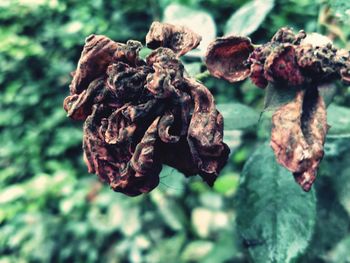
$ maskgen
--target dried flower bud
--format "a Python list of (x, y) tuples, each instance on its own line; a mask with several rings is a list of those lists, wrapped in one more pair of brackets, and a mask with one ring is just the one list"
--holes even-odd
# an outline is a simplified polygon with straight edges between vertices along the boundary
[(153, 22), (148, 33), (146, 37), (146, 43), (148, 48), (155, 49), (161, 47), (165, 47), (171, 49), (179, 57), (185, 54), (198, 46), (202, 38), (197, 34), (188, 28), (183, 26), (173, 25), (167, 23)]
[[(177, 57), (197, 45), (198, 38), (185, 28), (159, 23), (152, 27), (158, 26), (167, 32), (158, 44), (168, 46), (156, 48), (144, 61), (137, 55), (142, 45), (136, 41), (129, 41), (125, 44), (115, 42), (103, 36), (89, 38), (83, 52), (71, 85), (71, 95), (64, 100), (64, 107), (68, 116), (77, 120), (85, 120), (83, 144), (84, 158), (90, 173), (94, 173), (109, 184), (113, 190), (133, 196), (150, 191), (159, 184), (159, 175), (163, 164), (168, 164), (189, 176), (199, 174), (211, 186), (227, 160), (229, 152), (227, 145), (223, 143), (223, 120), (221, 115), (216, 109), (212, 95), (206, 87), (192, 79), (184, 76), (184, 66)], [(149, 39), (154, 37), (154, 27), (148, 35)]]

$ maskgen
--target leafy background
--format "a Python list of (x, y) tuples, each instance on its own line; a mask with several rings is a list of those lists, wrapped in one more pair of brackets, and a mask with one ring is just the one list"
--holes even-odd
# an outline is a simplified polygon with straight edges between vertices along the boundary
[[(262, 115), (264, 91), (254, 87), (249, 80), (235, 85), (199, 73), (205, 70), (201, 58), (207, 44), (216, 36), (233, 33), (249, 35), (255, 43), (262, 43), (268, 40), (280, 26), (287, 26), (327, 35), (340, 47), (350, 48), (349, 1), (294, 0), (262, 1), (230, 0), (115, 0), (111, 1), (93, 0), (1, 0), (0, 5), (0, 240), (0, 262), (249, 262), (350, 262), (350, 139), (350, 90), (338, 83), (333, 102), (329, 108), (329, 122), (332, 126), (326, 145), (326, 155), (313, 191), (306, 194), (299, 189), (288, 172), (275, 163), (271, 150), (265, 142), (269, 136), (269, 111)], [(210, 88), (226, 118), (225, 138), (232, 150), (229, 162), (213, 188), (209, 188), (196, 177), (186, 179), (172, 168), (164, 167), (159, 187), (149, 194), (132, 198), (113, 192), (86, 171), (82, 158), (81, 141), (82, 137), (81, 124), (67, 119), (61, 105), (68, 92), (69, 72), (74, 70), (86, 36), (92, 33), (103, 34), (121, 42), (131, 39), (143, 41), (152, 20), (185, 23), (204, 36), (204, 45), (183, 59), (187, 69), (192, 75), (196, 75)]]

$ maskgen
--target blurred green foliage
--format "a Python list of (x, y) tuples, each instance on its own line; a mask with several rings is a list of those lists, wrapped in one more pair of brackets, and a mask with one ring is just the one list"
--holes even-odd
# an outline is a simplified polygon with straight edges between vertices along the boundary
[[(81, 140), (81, 125), (66, 118), (62, 105), (71, 78), (69, 74), (75, 68), (86, 36), (93, 33), (106, 35), (121, 42), (131, 39), (143, 41), (152, 20), (162, 20), (164, 11), (172, 4), (184, 5), (191, 12), (199, 11), (213, 18), (218, 36), (228, 31), (242, 32), (244, 28), (234, 28), (238, 25), (254, 28), (247, 33), (256, 44), (268, 40), (279, 27), (286, 25), (328, 35), (339, 46), (349, 48), (350, 27), (346, 24), (349, 11), (347, 1), (279, 0), (266, 2), (273, 7), (251, 9), (250, 18), (266, 9), (266, 18), (255, 25), (249, 25), (251, 20), (236, 22), (232, 18), (237, 10), (249, 2), (245, 0), (114, 0), (110, 1), (54, 0), (1, 0), (0, 5), (0, 210), (0, 262), (239, 262), (247, 262), (248, 252), (254, 244), (248, 243), (236, 229), (237, 204), (242, 204), (238, 193), (240, 173), (244, 164), (255, 148), (267, 138), (268, 121), (261, 119), (252, 127), (240, 121), (234, 110), (226, 112), (230, 119), (224, 137), (233, 150), (230, 160), (213, 188), (209, 188), (197, 178), (186, 179), (176, 171), (168, 167), (163, 168), (160, 186), (148, 195), (132, 198), (113, 192), (97, 180), (96, 176), (88, 174), (82, 159)], [(305, 253), (296, 262), (350, 262), (348, 250), (350, 243), (350, 190), (349, 141), (350, 91), (339, 84), (334, 102), (342, 107), (331, 104), (330, 122), (335, 128), (326, 144), (326, 155), (316, 185), (317, 210), (314, 214), (316, 222), (314, 229), (307, 229), (313, 234)], [(264, 91), (256, 88), (248, 81), (234, 85), (206, 76), (204, 81), (220, 103), (236, 103), (237, 109), (241, 103), (248, 105), (246, 123), (257, 121), (256, 112), (262, 111)], [(184, 57), (187, 70), (194, 75), (204, 70), (201, 57)], [(303, 203), (300, 208), (308, 209)], [(299, 211), (302, 216), (307, 211)]]

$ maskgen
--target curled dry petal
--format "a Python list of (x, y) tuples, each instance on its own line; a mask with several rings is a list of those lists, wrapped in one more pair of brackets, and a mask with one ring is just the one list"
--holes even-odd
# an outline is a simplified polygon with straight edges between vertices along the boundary
[(173, 50), (175, 54), (179, 57), (185, 54), (189, 51), (197, 47), (202, 39), (200, 35), (197, 34), (188, 28), (183, 26), (169, 24), (167, 23), (153, 22), (148, 33), (146, 37), (146, 43), (149, 48), (154, 49), (161, 47), (165, 47)]
[(323, 99), (318, 93), (316, 88), (305, 91), (299, 90), (295, 99), (281, 107), (274, 113), (272, 120), (271, 145), (275, 153), (278, 162), (294, 173), (296, 180), (305, 191), (309, 191), (316, 177), (317, 170), (324, 153), (323, 148), (328, 127), (326, 121), (326, 108)]
[(104, 98), (106, 92), (104, 84), (104, 78), (98, 78), (91, 82), (88, 88), (79, 94), (73, 94), (65, 98), (63, 105), (68, 117), (70, 117), (75, 120), (85, 120), (89, 114), (90, 115), (92, 111), (91, 107), (93, 103), (97, 103), (101, 102)]
[(156, 145), (158, 137), (158, 127), (159, 117), (154, 120), (145, 133), (142, 139), (138, 144), (126, 169), (121, 173), (121, 179), (112, 181), (110, 185), (115, 191), (119, 191), (127, 194), (132, 196), (137, 195), (151, 191), (154, 188), (159, 184), (159, 174), (162, 168), (162, 166), (159, 160), (159, 157), (156, 156)]
[(108, 114), (103, 106), (94, 105), (92, 113), (86, 120), (84, 126), (83, 148), (84, 150), (84, 159), (88, 167), (88, 171), (91, 173), (95, 173), (103, 180), (109, 183), (119, 177), (120, 175), (119, 171), (125, 168), (128, 161), (131, 157), (131, 153), (121, 148), (117, 148), (110, 145), (105, 142), (103, 135), (100, 131), (106, 129), (107, 123), (105, 117)]
[(247, 78), (250, 74), (250, 66), (247, 62), (248, 57), (254, 49), (253, 45), (251, 43), (250, 39), (245, 37), (230, 36), (228, 37), (217, 38), (214, 42), (209, 45), (205, 58), (205, 62), (210, 73), (215, 77), (219, 78), (223, 78), (230, 82), (235, 82), (243, 80)]
[(147, 67), (143, 66), (137, 67), (132, 67), (127, 64), (122, 62), (120, 62), (111, 64), (108, 68), (107, 71), (108, 78), (106, 83), (108, 88), (115, 97), (118, 102), (127, 102), (131, 101), (137, 97), (143, 89), (146, 83), (146, 79), (147, 75), (151, 70)]
[(125, 109), (130, 105), (126, 104), (112, 113), (108, 118), (108, 126), (105, 132), (105, 139), (106, 143), (113, 144), (119, 144), (125, 142), (129, 140), (131, 141), (133, 135), (136, 129), (136, 125), (135, 123), (131, 123), (126, 119), (122, 113), (124, 109)]
[(260, 88), (264, 88), (267, 86), (268, 82), (264, 75), (264, 66), (259, 62), (254, 62), (251, 66), (251, 73), (250, 77), (252, 82), (258, 87)]
[(154, 72), (148, 75), (147, 80), (147, 89), (157, 98), (167, 98), (173, 96), (175, 96), (176, 92), (175, 86), (177, 86), (181, 84), (183, 78), (184, 68), (181, 62), (170, 49), (164, 48), (158, 48), (147, 57), (147, 61), (148, 65), (152, 67)]
[(223, 116), (215, 109), (214, 99), (211, 93), (202, 84), (191, 79), (186, 79), (191, 95), (194, 100), (194, 108), (188, 132), (187, 138), (192, 156), (197, 164), (201, 175), (208, 184), (213, 184), (218, 174), (218, 172), (226, 162), (229, 150), (226, 144), (224, 144), (222, 140), (223, 136)]
[(306, 34), (304, 30), (299, 31), (298, 34), (295, 34), (292, 29), (287, 27), (282, 27), (284, 28), (279, 29), (272, 38), (271, 41), (272, 42), (282, 43), (299, 44), (306, 36)]
[(269, 55), (266, 59), (264, 66), (264, 75), (267, 80), (268, 81), (273, 83), (278, 82), (286, 83), (290, 86), (297, 86), (303, 84), (305, 80), (297, 64), (296, 56), (295, 51), (293, 45), (286, 44), (275, 48)]
[(170, 128), (171, 130), (173, 123), (174, 125), (174, 115), (169, 111), (165, 113), (161, 118), (158, 125), (158, 130), (159, 136), (162, 141), (166, 143), (175, 143), (179, 141), (180, 137), (181, 136), (175, 136), (170, 134)]
[(99, 35), (91, 35), (85, 39), (85, 45), (78, 63), (77, 70), (75, 71), (73, 79), (70, 85), (70, 90), (71, 94), (79, 94), (89, 86), (90, 82), (95, 79), (104, 75), (108, 65), (112, 62), (115, 51), (122, 45), (115, 42), (105, 36)]
[(142, 48), (142, 44), (138, 41), (132, 40), (128, 40), (126, 44), (119, 44), (114, 54), (114, 61), (118, 61), (123, 62), (135, 67), (139, 66), (144, 64), (143, 60), (139, 58), (139, 52)]

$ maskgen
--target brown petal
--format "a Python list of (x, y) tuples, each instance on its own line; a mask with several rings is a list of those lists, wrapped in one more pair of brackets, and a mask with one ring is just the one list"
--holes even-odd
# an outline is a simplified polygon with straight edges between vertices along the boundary
[(113, 190), (127, 194), (133, 196), (148, 192), (155, 188), (159, 182), (159, 174), (161, 170), (162, 166), (157, 157), (155, 152), (157, 148), (155, 148), (158, 137), (158, 126), (159, 118), (158, 116), (149, 127), (141, 141), (137, 146), (128, 166), (121, 175), (121, 178), (110, 183)]
[(349, 64), (346, 60), (350, 58), (348, 52), (342, 50), (338, 50), (330, 44), (326, 46), (319, 47), (315, 47), (310, 44), (304, 44), (296, 47), (296, 52), (297, 60), (298, 64), (306, 76), (314, 82), (320, 83), (321, 82), (328, 82), (332, 81), (341, 77), (346, 83), (346, 78), (343, 78), (345, 72), (343, 69), (347, 67), (349, 68)]
[(300, 31), (297, 35), (295, 35), (292, 29), (287, 27), (282, 27), (282, 28), (278, 30), (274, 36), (272, 37), (271, 42), (286, 43), (290, 43), (292, 44), (300, 42), (300, 40), (306, 37), (306, 35), (304, 31)]
[(278, 162), (284, 166), (293, 173), (297, 181), (305, 191), (309, 191), (314, 180), (315, 180), (318, 166), (323, 156), (323, 147), (328, 127), (326, 121), (326, 111), (325, 104), (322, 97), (318, 93), (317, 88), (310, 88), (306, 91), (299, 91), (295, 99), (281, 107), (274, 113), (272, 120), (271, 145), (275, 153)]
[(229, 151), (227, 145), (223, 143), (223, 119), (221, 114), (216, 110), (213, 96), (205, 86), (198, 82), (192, 79), (186, 78), (187, 83), (192, 97), (194, 101), (194, 108), (188, 132), (187, 138), (194, 161), (200, 170), (200, 174), (209, 184), (213, 183), (222, 167), (226, 163)]
[(113, 112), (108, 118), (108, 125), (107, 129), (105, 133), (105, 141), (109, 144), (119, 144), (127, 141), (131, 141), (134, 133), (136, 129), (136, 124), (134, 123), (130, 123), (125, 117), (122, 113), (124, 109), (126, 109), (129, 105), (127, 104)]
[(157, 113), (157, 110), (162, 109), (162, 108), (159, 104), (157, 99), (150, 99), (145, 103), (137, 105), (131, 105), (122, 110), (123, 115), (131, 122), (136, 122), (141, 121), (148, 116), (153, 115), (153, 113)]
[(254, 49), (254, 48), (249, 38), (243, 37), (233, 36), (229, 36), (225, 37), (218, 38), (213, 42), (209, 46), (205, 58), (205, 62), (210, 73), (215, 77), (219, 78), (223, 78), (230, 82), (235, 82), (243, 80), (247, 78), (250, 74), (250, 65), (246, 62), (250, 54)]
[(202, 38), (197, 34), (188, 28), (183, 26), (176, 25), (172, 25), (167, 23), (153, 22), (148, 33), (146, 37), (146, 43), (148, 48), (155, 49), (159, 47), (164, 47), (172, 49), (178, 57), (183, 55), (190, 51), (198, 46)]
[(161, 140), (166, 143), (174, 143), (178, 142), (180, 138), (179, 136), (175, 136), (170, 134), (170, 130), (174, 122), (174, 115), (169, 111), (168, 111), (161, 117), (159, 122), (158, 125), (158, 133)]
[(253, 83), (258, 87), (263, 89), (268, 85), (268, 81), (266, 79), (264, 75), (264, 65), (258, 62), (254, 62), (251, 66), (251, 73), (250, 78)]
[(264, 69), (264, 75), (267, 80), (272, 83), (277, 82), (282, 82), (288, 85), (293, 86), (297, 86), (303, 84), (305, 80), (300, 70), (296, 60), (296, 55), (295, 50), (293, 46), (288, 44), (284, 44), (279, 46), (274, 49), (272, 53), (268, 56), (265, 62)]
[(103, 78), (99, 78), (91, 82), (88, 88), (79, 94), (74, 94), (69, 96), (65, 98), (63, 106), (67, 113), (67, 116), (75, 120), (86, 120), (87, 116), (91, 114), (92, 110), (92, 104), (100, 102), (104, 99), (104, 89), (105, 87)]
[(170, 50), (165, 48), (158, 48), (147, 57), (147, 63), (153, 67), (154, 73), (148, 75), (147, 79), (147, 83), (146, 88), (152, 93), (154, 97), (159, 98), (167, 98), (172, 97), (176, 95), (176, 86), (180, 85), (183, 81), (183, 76), (184, 68), (180, 60), (178, 60)]
[(131, 66), (135, 67), (139, 66), (144, 65), (145, 62), (141, 59), (139, 57), (139, 51), (141, 50), (142, 46), (141, 42), (133, 40), (128, 40), (126, 44), (120, 44), (117, 48), (114, 54), (114, 61), (123, 62), (128, 64)]
[(101, 124), (103, 127), (103, 120), (106, 113), (104, 113), (105, 109), (103, 106), (94, 106), (92, 113), (86, 120), (84, 124), (83, 151), (84, 149), (84, 159), (88, 167), (88, 171), (91, 173), (95, 173), (103, 180), (108, 182), (108, 183), (120, 177), (120, 170), (123, 170), (130, 159), (131, 155), (127, 148), (117, 148), (106, 143), (105, 142), (100, 132)]
[(91, 35), (85, 39), (85, 45), (78, 63), (77, 70), (75, 71), (73, 79), (70, 85), (70, 90), (71, 94), (78, 94), (87, 89), (91, 81), (104, 75), (108, 65), (112, 62), (114, 53), (121, 45), (102, 35)]
[(119, 102), (128, 102), (133, 100), (139, 97), (146, 83), (146, 77), (150, 70), (150, 68), (142, 66), (134, 68), (123, 62), (118, 62), (110, 65), (107, 70), (108, 79), (107, 80), (107, 87), (110, 92), (114, 95), (115, 99)]

